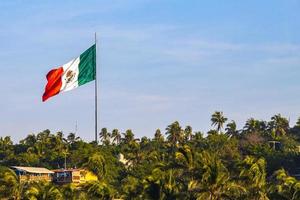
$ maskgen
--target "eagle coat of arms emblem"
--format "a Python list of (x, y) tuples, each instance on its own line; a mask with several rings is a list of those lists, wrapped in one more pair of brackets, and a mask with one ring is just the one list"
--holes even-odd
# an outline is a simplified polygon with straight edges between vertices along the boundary
[(71, 82), (72, 82), (75, 77), (76, 73), (74, 71), (70, 70), (66, 72), (66, 78), (65, 79), (67, 84)]

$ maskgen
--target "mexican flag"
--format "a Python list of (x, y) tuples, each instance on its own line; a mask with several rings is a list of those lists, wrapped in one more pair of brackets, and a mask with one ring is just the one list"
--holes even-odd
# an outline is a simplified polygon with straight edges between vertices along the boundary
[(48, 82), (45, 88), (45, 91), (42, 98), (43, 102), (51, 97), (60, 93), (74, 89), (82, 85), (91, 81), (95, 80), (96, 76), (96, 45), (93, 45), (78, 57), (59, 67), (48, 72), (46, 76)]

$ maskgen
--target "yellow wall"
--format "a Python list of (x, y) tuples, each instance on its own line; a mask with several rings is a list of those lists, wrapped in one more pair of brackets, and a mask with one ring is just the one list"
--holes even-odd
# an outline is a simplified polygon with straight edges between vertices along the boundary
[(98, 180), (97, 176), (92, 173), (93, 172), (85, 171), (87, 172), (85, 176), (85, 180), (88, 181), (94, 181)]
[(97, 176), (91, 172), (86, 170), (81, 170), (80, 173), (80, 183), (83, 183), (89, 181), (94, 181), (98, 180)]

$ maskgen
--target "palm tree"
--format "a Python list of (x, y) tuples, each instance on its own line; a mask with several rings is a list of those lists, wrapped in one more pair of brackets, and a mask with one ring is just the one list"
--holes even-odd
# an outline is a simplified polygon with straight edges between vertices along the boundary
[(141, 184), (141, 180), (133, 176), (129, 175), (128, 176), (121, 180), (121, 194), (122, 194), (120, 199), (124, 199), (128, 200), (133, 199), (140, 199), (142, 198), (138, 198), (141, 194), (143, 189), (143, 185)]
[(13, 142), (12, 142), (10, 137), (8, 136), (4, 137), (5, 138), (1, 137), (0, 138), (0, 150), (5, 151), (11, 149), (11, 148), (13, 144)]
[(111, 136), (113, 140), (113, 142), (117, 144), (118, 145), (120, 143), (121, 139), (121, 135), (119, 131), (117, 130), (119, 129), (113, 129)]
[(18, 175), (11, 169), (6, 167), (0, 166), (0, 198), (7, 198), (15, 200), (18, 200), (22, 199), (26, 186), (25, 182), (21, 182)]
[(182, 141), (182, 137), (183, 138), (181, 126), (180, 126), (178, 121), (176, 121), (170, 125), (166, 128), (166, 133), (168, 141), (173, 145), (171, 146), (175, 146), (179, 141)]
[(283, 169), (279, 169), (281, 170), (278, 170), (274, 173), (276, 182), (276, 186), (275, 184), (271, 189), (272, 191), (271, 193), (272, 199), (277, 199), (292, 200), (296, 200), (300, 199), (300, 183), (296, 178), (289, 176), (285, 170)]
[(41, 182), (35, 182), (31, 184), (31, 185), (26, 191), (24, 195), (27, 199), (36, 200), (63, 200), (63, 196), (59, 189), (54, 185), (51, 183), (47, 182), (43, 182), (39, 181)]
[(145, 136), (143, 136), (140, 141), (140, 145), (142, 149), (143, 148), (147, 147), (148, 143), (149, 145), (150, 139)]
[(164, 140), (164, 138), (162, 134), (161, 133), (160, 129), (157, 129), (155, 132), (154, 137), (154, 141), (161, 142), (165, 141)]
[(188, 141), (192, 139), (193, 134), (192, 127), (188, 125), (188, 127), (187, 125), (185, 129), (184, 130), (184, 135), (185, 141)]
[(260, 121), (253, 118), (251, 118), (247, 120), (245, 125), (244, 128), (244, 132), (250, 134), (257, 134), (261, 133), (260, 134), (265, 132), (266, 128), (267, 128), (266, 123), (265, 121)]
[(86, 183), (82, 186), (82, 190), (86, 191), (88, 199), (97, 199), (108, 200), (112, 199), (114, 191), (113, 193), (113, 191), (105, 182), (101, 181), (91, 181)]
[(138, 139), (136, 139), (135, 140), (134, 135), (131, 129), (128, 129), (124, 134), (123, 132), (124, 138), (122, 138), (122, 141), (126, 144), (130, 144), (130, 143), (138, 141)]
[(205, 151), (201, 153), (201, 164), (202, 162), (201, 170), (203, 171), (200, 180), (195, 180), (190, 183), (190, 190), (196, 193), (197, 199), (202, 200), (211, 200), (232, 199), (236, 199), (240, 197), (245, 192), (245, 188), (230, 179), (230, 175), (228, 170), (216, 156)]
[(233, 137), (237, 137), (239, 133), (238, 129), (237, 131), (237, 126), (235, 121), (232, 120), (231, 122), (226, 125), (225, 131), (226, 131), (225, 133), (230, 136)]
[(157, 167), (153, 170), (151, 175), (147, 176), (143, 181), (144, 193), (144, 199), (154, 199), (152, 200), (161, 199), (170, 200), (177, 199), (181, 199), (184, 197), (180, 195), (180, 191), (182, 191), (182, 187), (181, 186), (176, 179), (176, 178), (178, 174), (176, 174), (176, 170), (170, 169), (164, 169), (165, 166), (162, 165)]
[(129, 166), (134, 166), (142, 161), (142, 157), (144, 156), (143, 151), (141, 151), (141, 146), (139, 142), (138, 143), (139, 139), (135, 139), (133, 133), (130, 129), (123, 133), (124, 137), (122, 139), (122, 150), (124, 154), (126, 159), (128, 160)]
[(282, 136), (286, 135), (286, 134), (289, 129), (289, 121), (285, 118), (280, 115), (280, 114), (276, 114), (278, 115), (274, 115), (271, 119), (271, 122), (269, 123), (269, 127), (273, 132), (274, 130), (275, 136), (279, 137), (277, 136)]
[(53, 147), (53, 144), (55, 147), (55, 141), (51, 141), (53, 137), (51, 137), (50, 131), (47, 129), (42, 132), (38, 133), (36, 137), (37, 140), (34, 146), (31, 151), (36, 153), (39, 157), (40, 158), (41, 158), (48, 153), (47, 152), (52, 148), (49, 148), (50, 146)]
[(239, 176), (244, 182), (247, 187), (247, 196), (251, 199), (263, 200), (267, 200), (269, 199), (267, 195), (266, 172), (266, 163), (264, 159), (262, 158), (257, 159), (253, 157), (249, 156), (247, 156), (244, 160), (242, 165), (241, 166), (241, 171)]
[(195, 169), (196, 165), (196, 157), (195, 153), (191, 148), (189, 145), (185, 145), (181, 147), (180, 147), (176, 153), (175, 154), (175, 162), (179, 167), (183, 167), (187, 171), (191, 172)]
[(67, 141), (69, 145), (70, 143), (70, 145), (80, 140), (81, 138), (80, 137), (76, 137), (76, 134), (74, 133), (69, 133), (68, 137), (67, 135)]
[[(180, 147), (176, 153), (175, 154), (174, 167), (177, 169), (182, 169), (181, 173), (179, 177), (181, 178), (190, 192), (191, 189), (191, 184), (193, 184), (198, 174), (196, 169), (199, 169), (199, 162), (200, 158), (198, 153), (192, 149), (189, 145), (185, 145), (181, 147)], [(193, 193), (190, 193), (192, 199)]]
[(104, 176), (105, 176), (107, 171), (106, 167), (106, 163), (104, 157), (99, 153), (94, 153), (93, 155), (89, 157), (87, 161), (84, 164), (83, 162), (83, 167), (86, 168), (91, 171), (97, 176), (99, 180), (102, 180)]
[(226, 119), (228, 118), (224, 117), (223, 112), (216, 111), (216, 112), (212, 114), (211, 120), (212, 124), (211, 125), (216, 127), (216, 129), (220, 134), (221, 129), (223, 128), (223, 124), (228, 120)]
[(107, 131), (107, 128), (102, 128), (100, 133), (99, 134), (100, 139), (102, 143), (102, 144), (107, 145), (111, 144), (110, 143), (110, 138), (111, 134)]
[(142, 162), (145, 156), (145, 152), (141, 150), (141, 143), (136, 142), (136, 140), (134, 140), (125, 146), (124, 150), (126, 154), (126, 160), (127, 158), (129, 162), (127, 163), (131, 163), (129, 165), (133, 167)]
[(50, 135), (50, 130), (46, 129), (48, 130), (44, 130), (43, 132), (38, 133), (36, 138), (38, 139), (36, 140), (42, 143), (45, 144), (49, 142), (50, 137), (51, 133)]
[(50, 137), (50, 146), (55, 150), (57, 151), (55, 152), (60, 152), (65, 150), (67, 147), (67, 145), (62, 132), (57, 132), (54, 136)]
[(63, 141), (64, 136), (63, 138), (63, 132), (60, 131), (56, 133), (56, 137), (59, 141)]
[(159, 165), (160, 163), (164, 163), (165, 159), (166, 156), (168, 156), (164, 153), (162, 153), (158, 151), (151, 151), (150, 153), (145, 156), (145, 160), (149, 162), (148, 163), (156, 165)]
[(77, 186), (72, 183), (71, 184), (63, 185), (63, 187), (61, 187), (61, 191), (63, 198), (63, 199), (74, 200), (81, 199), (83, 198), (79, 198), (85, 193), (80, 190), (80, 187)]
[(10, 137), (6, 136), (7, 137), (0, 137), (0, 161), (2, 161), (2, 162), (11, 159), (9, 158), (14, 158), (13, 146), (13, 142), (11, 141)]
[(204, 144), (203, 142), (205, 139), (203, 135), (203, 133), (199, 132), (195, 132), (193, 136), (191, 141), (192, 143), (193, 144), (198, 147), (201, 148)]
[(20, 143), (28, 146), (34, 146), (35, 142), (36, 144), (37, 139), (35, 135), (33, 134), (29, 134), (26, 138), (20, 141)]

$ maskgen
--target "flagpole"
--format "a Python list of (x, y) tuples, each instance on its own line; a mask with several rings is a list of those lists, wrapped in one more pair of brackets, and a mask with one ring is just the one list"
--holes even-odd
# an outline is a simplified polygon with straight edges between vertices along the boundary
[(95, 59), (96, 66), (95, 67), (95, 141), (97, 145), (98, 143), (97, 136), (98, 132), (97, 129), (98, 131), (97, 125), (98, 125), (97, 121), (98, 123), (97, 119), (98, 115), (97, 110), (98, 112), (97, 103), (97, 35), (95, 31), (95, 48), (96, 52)]

